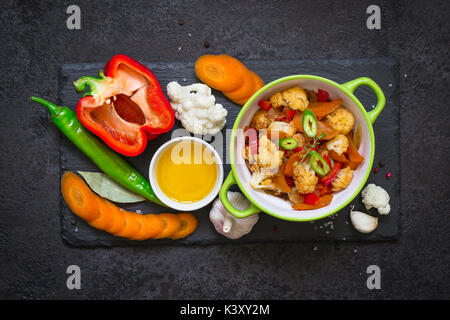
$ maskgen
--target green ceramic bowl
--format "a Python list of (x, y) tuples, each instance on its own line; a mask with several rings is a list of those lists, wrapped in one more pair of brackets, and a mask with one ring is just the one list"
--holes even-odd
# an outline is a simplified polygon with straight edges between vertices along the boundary
[[(293, 75), (276, 80), (264, 86), (249, 99), (240, 112), (234, 124), (230, 142), (230, 152), (231, 170), (220, 191), (219, 196), (225, 208), (234, 216), (240, 218), (246, 217), (259, 212), (264, 212), (280, 219), (294, 221), (308, 221), (322, 219), (342, 209), (356, 197), (363, 187), (370, 173), (374, 157), (375, 147), (374, 133), (372, 125), (385, 105), (385, 97), (379, 86), (372, 79), (365, 77), (359, 78), (343, 84), (339, 84), (331, 80), (322, 77), (310, 75)], [(263, 99), (267, 99), (273, 94), (294, 86), (298, 86), (312, 90), (322, 89), (327, 91), (332, 99), (343, 98), (343, 105), (352, 112), (355, 117), (355, 129), (359, 124), (362, 129), (362, 137), (359, 152), (366, 158), (361, 165), (356, 169), (351, 183), (346, 189), (335, 193), (332, 202), (326, 207), (314, 210), (299, 211), (292, 209), (290, 202), (263, 192), (254, 190), (249, 183), (251, 175), (246, 165), (241, 151), (244, 146), (244, 140), (241, 135), (245, 126), (249, 125), (253, 116), (259, 109), (258, 102)], [(236, 183), (243, 193), (252, 203), (247, 210), (239, 210), (233, 207), (227, 198), (227, 191)], [(371, 88), (377, 96), (377, 103), (374, 109), (367, 111), (353, 93), (360, 85), (365, 85)]]

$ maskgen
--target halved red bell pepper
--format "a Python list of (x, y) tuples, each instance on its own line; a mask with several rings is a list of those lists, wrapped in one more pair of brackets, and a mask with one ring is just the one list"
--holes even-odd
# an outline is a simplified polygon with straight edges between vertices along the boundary
[(157, 79), (149, 69), (135, 60), (125, 55), (117, 55), (105, 64), (105, 75), (101, 70), (98, 78), (83, 76), (74, 83), (75, 89), (79, 92), (85, 91), (87, 85), (91, 88), (79, 101), (76, 109), (78, 118), (86, 128), (103, 140), (112, 149), (126, 156), (137, 156), (145, 150), (148, 140), (154, 139), (172, 128), (174, 123), (174, 113), (170, 104), (165, 96)]

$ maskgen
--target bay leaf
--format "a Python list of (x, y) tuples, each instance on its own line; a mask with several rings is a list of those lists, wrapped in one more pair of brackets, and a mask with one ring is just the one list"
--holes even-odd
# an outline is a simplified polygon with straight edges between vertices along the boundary
[(77, 171), (85, 180), (91, 189), (100, 196), (117, 203), (133, 203), (138, 202), (145, 201), (145, 198), (130, 191), (125, 188), (113, 180), (107, 175), (101, 172), (97, 172)]

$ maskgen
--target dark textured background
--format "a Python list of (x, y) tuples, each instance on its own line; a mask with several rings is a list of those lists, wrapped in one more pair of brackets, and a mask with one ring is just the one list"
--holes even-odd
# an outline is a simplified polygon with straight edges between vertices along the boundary
[[(0, 135), (1, 148), (0, 239), (0, 298), (73, 298), (230, 299), (419, 298), (449, 298), (450, 243), (448, 209), (450, 205), (448, 156), (450, 152), (448, 100), (449, 74), (449, 7), (446, 1), (378, 1), (382, 14), (382, 30), (366, 29), (366, 9), (373, 1), (240, 1), (236, 2), (188, 1), (182, 3), (143, 1), (76, 1), (82, 11), (82, 29), (69, 31), (66, 27), (68, 1), (2, 1), (0, 5), (1, 26)], [(400, 241), (379, 243), (296, 243), (201, 246), (132, 247), (85, 249), (67, 247), (61, 240), (58, 190), (59, 184), (59, 133), (50, 125), (47, 112), (28, 101), (33, 93), (56, 101), (58, 93), (58, 68), (64, 62), (104, 62), (119, 51), (145, 61), (191, 61), (205, 53), (226, 53), (242, 59), (301, 59), (393, 56), (399, 61), (399, 72), (401, 139), (401, 183), (402, 225)], [(66, 288), (66, 267), (71, 264), (79, 265), (82, 271), (82, 289), (71, 291)], [(379, 265), (382, 272), (382, 290), (366, 289), (366, 267), (373, 264)], [(203, 46), (204, 41), (209, 41), (210, 49)]]

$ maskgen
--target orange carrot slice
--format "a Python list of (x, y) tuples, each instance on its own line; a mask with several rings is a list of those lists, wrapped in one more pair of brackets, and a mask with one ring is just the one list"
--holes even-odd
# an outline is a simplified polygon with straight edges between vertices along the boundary
[(336, 99), (338, 100), (333, 100), (329, 102), (313, 102), (309, 104), (308, 109), (310, 109), (314, 114), (318, 120), (320, 120), (337, 109), (341, 104), (343, 100), (341, 99)]
[(220, 91), (227, 92), (236, 90), (243, 85), (246, 78), (247, 69), (239, 60), (227, 55), (203, 55), (196, 60), (195, 67), (195, 72), (197, 76), (202, 82), (211, 87)]
[(164, 228), (161, 232), (161, 233), (156, 236), (155, 235), (155, 239), (165, 238), (173, 236), (178, 230), (180, 227), (181, 221), (179, 217), (175, 214), (169, 213), (162, 213), (158, 215), (163, 219), (163, 220), (165, 224)]
[(313, 210), (321, 208), (327, 206), (331, 203), (333, 196), (332, 194), (326, 194), (319, 197), (319, 201), (317, 204), (313, 205), (302, 203), (298, 203), (294, 205), (293, 204), (293, 209), (298, 210)]
[(329, 153), (329, 154), (333, 160), (344, 163), (348, 162), (348, 160), (345, 156), (344, 154), (338, 155), (334, 150), (330, 150)]
[(164, 221), (159, 215), (153, 214), (142, 214), (144, 215), (140, 215), (140, 218), (142, 226), (140, 233), (133, 239), (138, 240), (143, 240), (155, 237), (161, 233), (165, 226), (165, 222)]
[(169, 238), (174, 239), (176, 239), (183, 238), (189, 235), (195, 231), (197, 227), (198, 223), (197, 219), (194, 215), (185, 213), (178, 214), (181, 223), (179, 229)]
[(279, 189), (283, 192), (288, 193), (290, 192), (292, 188), (290, 187), (286, 181), (285, 176), (282, 174), (276, 174), (276, 175), (272, 177), (272, 181), (278, 189)]
[(283, 172), (285, 176), (292, 177), (294, 176), (294, 166), (295, 162), (300, 162), (303, 156), (303, 154), (301, 153), (295, 153), (289, 157), (287, 161)]
[(264, 82), (257, 74), (252, 71), (248, 70), (248, 75), (244, 83), (241, 87), (234, 91), (230, 92), (223, 92), (227, 97), (234, 102), (240, 105), (244, 105), (251, 96), (262, 87), (264, 86)]
[(112, 208), (105, 203), (107, 201), (100, 197), (96, 197), (95, 201), (96, 200), (99, 208), (100, 214), (99, 218), (91, 222), (89, 224), (95, 228), (105, 231), (108, 231), (113, 227), (115, 218)]
[(126, 225), (123, 231), (117, 234), (117, 236), (131, 239), (137, 236), (141, 230), (142, 226), (139, 216), (140, 216), (140, 214), (133, 212), (124, 212), (124, 214), (126, 221)]
[(64, 199), (70, 208), (75, 214), (83, 219), (88, 222), (96, 220), (100, 215), (98, 205), (95, 199), (97, 197), (80, 177), (75, 174), (71, 172), (65, 172), (62, 178), (61, 183), (61, 191)]

